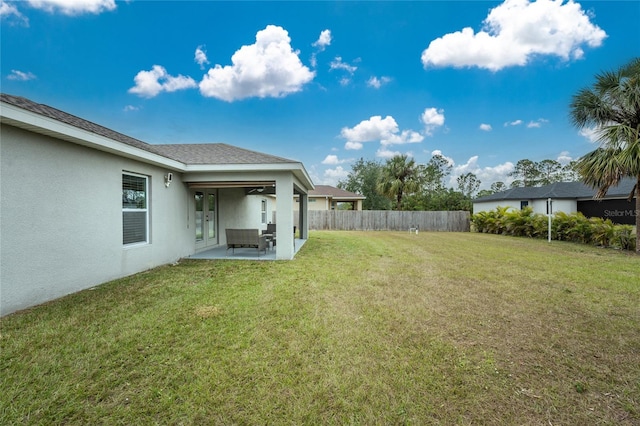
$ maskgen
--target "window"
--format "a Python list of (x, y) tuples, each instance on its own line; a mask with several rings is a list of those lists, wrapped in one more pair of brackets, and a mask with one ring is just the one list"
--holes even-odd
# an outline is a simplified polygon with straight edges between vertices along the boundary
[(528, 206), (529, 204), (529, 202), (527, 201), (521, 201), (520, 204), (520, 208), (521, 210)]
[(123, 173), (122, 178), (122, 200), (123, 222), (123, 244), (126, 245), (148, 242), (148, 178), (145, 176), (127, 173)]
[(261, 223), (266, 224), (267, 222), (267, 201), (268, 200), (264, 199), (262, 200), (261, 201)]

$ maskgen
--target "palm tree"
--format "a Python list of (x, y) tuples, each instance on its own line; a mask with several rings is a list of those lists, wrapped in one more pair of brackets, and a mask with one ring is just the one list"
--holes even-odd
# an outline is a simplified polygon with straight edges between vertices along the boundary
[(603, 198), (611, 186), (616, 186), (624, 177), (632, 177), (637, 181), (629, 196), (629, 201), (636, 197), (636, 252), (640, 253), (640, 80), (640, 58), (636, 58), (616, 71), (603, 72), (597, 76), (592, 88), (583, 88), (573, 98), (571, 104), (571, 118), (574, 125), (579, 128), (594, 128), (599, 138), (600, 146), (578, 160), (577, 169), (584, 183), (598, 189), (595, 199)]
[(403, 197), (405, 195), (416, 191), (420, 188), (420, 183), (418, 169), (413, 159), (409, 159), (407, 155), (397, 155), (388, 160), (383, 168), (382, 173), (378, 182), (377, 188), (380, 193), (390, 198), (396, 200), (396, 210), (401, 210)]

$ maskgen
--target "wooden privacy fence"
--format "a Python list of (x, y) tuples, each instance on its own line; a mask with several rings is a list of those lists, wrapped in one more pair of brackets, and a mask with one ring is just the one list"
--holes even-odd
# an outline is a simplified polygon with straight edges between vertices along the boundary
[(328, 211), (308, 210), (309, 230), (382, 230), (405, 231), (417, 227), (422, 231), (470, 232), (470, 213), (466, 211), (376, 211), (372, 210), (358, 211), (334, 210)]

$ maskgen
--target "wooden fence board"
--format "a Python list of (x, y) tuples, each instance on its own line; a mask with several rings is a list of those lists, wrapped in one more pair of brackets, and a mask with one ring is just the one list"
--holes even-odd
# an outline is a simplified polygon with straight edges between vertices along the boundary
[(309, 223), (309, 229), (314, 230), (384, 230), (405, 231), (411, 228), (417, 227), (421, 230), (430, 231), (468, 232), (470, 228), (470, 213), (465, 211), (350, 211), (338, 210), (326, 211), (310, 210), (308, 215)]

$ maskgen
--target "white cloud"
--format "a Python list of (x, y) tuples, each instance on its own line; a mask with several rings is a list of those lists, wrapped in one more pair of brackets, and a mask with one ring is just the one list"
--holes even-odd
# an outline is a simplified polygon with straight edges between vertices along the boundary
[(480, 123), (479, 129), (484, 131), (488, 132), (492, 131), (492, 126), (489, 124), (482, 123), (481, 125)]
[(317, 52), (313, 52), (311, 58), (310, 62), (312, 67), (315, 68), (317, 65), (317, 61), (316, 57), (318, 52), (325, 51), (326, 47), (330, 45), (332, 40), (331, 31), (327, 29), (321, 32), (318, 40), (313, 43), (312, 42), (312, 46), (317, 48)]
[(585, 127), (581, 129), (580, 128), (579, 135), (584, 137), (588, 139), (590, 143), (596, 143), (599, 141), (600, 135), (599, 128), (595, 127)]
[(383, 120), (381, 116), (372, 116), (369, 120), (364, 120), (352, 128), (344, 127), (341, 131), (341, 136), (349, 141), (358, 142), (367, 142), (385, 139), (394, 133), (398, 133), (398, 126), (395, 120), (392, 116), (386, 116)]
[(469, 158), (466, 163), (457, 165), (453, 159), (444, 155), (441, 150), (434, 150), (431, 155), (440, 155), (447, 160), (448, 163), (452, 168), (448, 184), (451, 188), (457, 188), (457, 178), (467, 173), (474, 173), (481, 183), (480, 189), (489, 189), (492, 183), (500, 181), (505, 183), (508, 186), (514, 179), (508, 175), (514, 170), (514, 164), (510, 162), (506, 162), (495, 166), (487, 166), (483, 167), (479, 165), (479, 157), (476, 155)]
[(0, 19), (6, 20), (11, 24), (21, 24), (27, 26), (29, 25), (29, 20), (17, 9), (15, 5), (6, 2), (2, 0), (0, 0)]
[(372, 116), (369, 120), (364, 120), (352, 128), (344, 127), (341, 131), (341, 137), (348, 140), (345, 145), (345, 149), (355, 150), (362, 149), (363, 143), (368, 142), (379, 141), (383, 146), (421, 142), (425, 138), (420, 134), (411, 130), (405, 130), (401, 132), (398, 125), (392, 116), (386, 116), (384, 119), (380, 116)]
[(60, 12), (67, 15), (77, 15), (85, 13), (99, 14), (105, 11), (111, 11), (116, 9), (116, 4), (115, 0), (28, 0), (28, 3), (35, 8), (44, 10), (50, 13)]
[(395, 133), (390, 135), (386, 138), (381, 140), (381, 145), (393, 145), (413, 143), (419, 143), (424, 140), (424, 136), (417, 132), (410, 130), (405, 130), (400, 133)]
[(445, 120), (444, 111), (445, 110), (433, 108), (426, 108), (420, 118), (421, 121), (424, 125), (425, 134), (428, 136), (432, 135), (434, 130), (444, 125)]
[(321, 32), (319, 37), (317, 41), (312, 44), (312, 46), (317, 47), (319, 51), (321, 51), (325, 50), (325, 48), (331, 44), (332, 38), (331, 31), (328, 29), (326, 29)]
[(268, 25), (265, 29), (257, 32), (255, 44), (242, 46), (231, 58), (232, 65), (223, 66), (217, 65), (209, 70), (200, 83), (200, 91), (204, 96), (218, 98), (229, 102), (250, 97), (282, 97), (292, 93), (299, 92), (305, 84), (314, 79), (315, 73), (302, 64), (298, 56), (299, 52), (292, 49), (288, 32), (281, 27), (272, 25)]
[(534, 121), (530, 121), (527, 125), (527, 128), (540, 128), (542, 125), (543, 124), (548, 122), (548, 120), (542, 118)]
[(343, 86), (348, 86), (351, 82), (352, 81), (351, 78), (347, 77), (342, 77), (339, 81), (340, 85)]
[(508, 66), (523, 66), (537, 55), (550, 55), (559, 57), (565, 60), (582, 58), (584, 52), (581, 46), (586, 43), (589, 47), (598, 47), (607, 36), (603, 30), (590, 22), (590, 16), (575, 1), (540, 0), (533, 2), (526, 0), (505, 0), (502, 4), (492, 9), (483, 23), (483, 29), (476, 33), (469, 27), (433, 40), (422, 53), (421, 59), (425, 68), (430, 66), (439, 67), (448, 66), (459, 67), (477, 67), (497, 71)]
[(338, 166), (334, 169), (328, 169), (324, 171), (324, 182), (335, 186), (339, 180), (348, 178), (349, 171), (344, 169), (342, 166)]
[[(388, 159), (398, 155), (402, 155), (403, 154), (399, 151), (394, 151), (390, 150), (385, 147), (382, 147), (378, 149), (376, 153), (376, 157), (381, 158)], [(411, 156), (413, 155), (409, 152), (405, 155)]]
[(29, 72), (24, 72), (17, 70), (11, 70), (11, 72), (7, 77), (7, 79), (17, 81), (27, 81), (32, 80), (37, 78), (33, 73)]
[(379, 78), (375, 76), (372, 76), (367, 82), (367, 86), (372, 87), (376, 89), (378, 89), (382, 86), (389, 83), (392, 79), (389, 77), (383, 76)]
[(514, 121), (509, 122), (505, 122), (504, 125), (505, 127), (510, 126), (518, 126), (524, 123), (523, 122), (523, 121), (519, 119)]
[(508, 186), (513, 182), (514, 178), (508, 175), (516, 168), (512, 162), (506, 162), (495, 166), (477, 167), (474, 171), (468, 170), (473, 173), (474, 173), (481, 182), (480, 189), (489, 189), (494, 182), (503, 182)]
[(568, 154), (571, 154), (567, 151), (562, 151), (558, 156), (556, 160), (560, 163), (564, 165), (565, 165), (571, 162), (574, 159)]
[(197, 87), (197, 84), (191, 77), (179, 75), (175, 77), (168, 74), (164, 67), (155, 64), (150, 71), (140, 71), (134, 78), (135, 86), (129, 89), (128, 92), (144, 97), (149, 98), (156, 96), (161, 92), (173, 92), (179, 90)]
[(348, 150), (359, 150), (363, 148), (363, 144), (359, 142), (347, 141), (345, 144), (344, 148)]
[(340, 160), (337, 155), (336, 155), (331, 154), (326, 156), (324, 160), (320, 163), (330, 165), (336, 165), (346, 163), (352, 160)]
[(455, 165), (455, 161), (450, 157), (445, 156), (441, 150), (433, 150), (431, 153), (432, 156), (440, 156), (447, 161), (447, 162), (449, 166), (453, 166)]
[(141, 108), (132, 105), (128, 105), (124, 107), (123, 111), (128, 112), (133, 111), (137, 111)]
[(353, 75), (358, 68), (357, 66), (348, 64), (349, 63), (343, 62), (343, 61), (341, 57), (335, 57), (333, 61), (330, 64), (330, 70), (342, 70), (346, 71), (350, 74)]
[(194, 57), (194, 61), (199, 64), (201, 69), (204, 69), (204, 65), (209, 63), (206, 53), (203, 49), (203, 46), (198, 46), (195, 51)]

